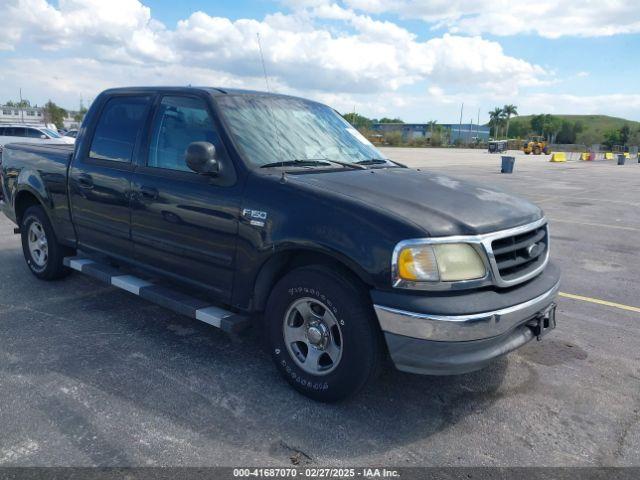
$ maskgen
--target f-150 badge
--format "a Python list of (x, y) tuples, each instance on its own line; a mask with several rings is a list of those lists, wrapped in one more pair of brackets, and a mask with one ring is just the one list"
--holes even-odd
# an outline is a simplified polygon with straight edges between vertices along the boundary
[(266, 220), (268, 216), (267, 212), (245, 208), (242, 212), (243, 218), (247, 219), (252, 226), (264, 227)]

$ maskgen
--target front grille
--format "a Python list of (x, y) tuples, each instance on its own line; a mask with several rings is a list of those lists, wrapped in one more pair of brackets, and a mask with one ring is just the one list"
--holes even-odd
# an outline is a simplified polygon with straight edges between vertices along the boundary
[(502, 280), (508, 282), (516, 281), (537, 269), (544, 263), (547, 256), (548, 248), (548, 235), (547, 224), (516, 235), (493, 240), (491, 244), (497, 270), (497, 272)]

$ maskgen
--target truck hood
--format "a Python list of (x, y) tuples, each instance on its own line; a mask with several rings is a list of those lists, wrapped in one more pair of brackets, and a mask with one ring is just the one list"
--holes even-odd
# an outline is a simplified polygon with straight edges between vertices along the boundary
[(324, 191), (329, 191), (359, 200), (377, 209), (385, 210), (397, 217), (401, 217), (423, 229), (429, 236), (471, 235), (491, 232), (525, 224), (538, 220), (543, 216), (541, 209), (526, 200), (495, 189), (435, 173), (405, 168), (355, 170), (327, 173), (309, 173), (289, 176), (290, 181), (300, 182)]

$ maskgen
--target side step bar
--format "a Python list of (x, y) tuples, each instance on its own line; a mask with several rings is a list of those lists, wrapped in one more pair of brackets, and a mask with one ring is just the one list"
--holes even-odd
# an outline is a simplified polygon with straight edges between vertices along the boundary
[(248, 327), (250, 323), (249, 318), (220, 308), (204, 301), (153, 283), (131, 275), (125, 274), (117, 269), (88, 258), (76, 256), (64, 258), (64, 265), (72, 269), (115, 287), (122, 289), (183, 315), (190, 317), (221, 329), (229, 333), (238, 333)]

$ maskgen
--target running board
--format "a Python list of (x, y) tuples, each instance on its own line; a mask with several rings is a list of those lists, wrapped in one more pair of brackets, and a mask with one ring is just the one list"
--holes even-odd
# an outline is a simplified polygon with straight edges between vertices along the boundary
[(127, 291), (166, 308), (216, 327), (228, 333), (238, 333), (249, 326), (249, 318), (223, 309), (207, 302), (168, 288), (156, 285), (146, 280), (131, 275), (125, 274), (117, 269), (88, 258), (75, 256), (77, 257), (65, 257), (63, 262), (65, 266), (108, 284)]

